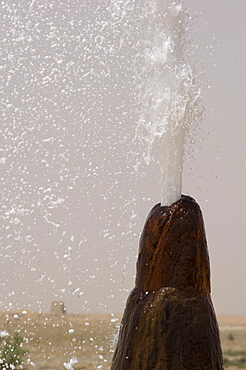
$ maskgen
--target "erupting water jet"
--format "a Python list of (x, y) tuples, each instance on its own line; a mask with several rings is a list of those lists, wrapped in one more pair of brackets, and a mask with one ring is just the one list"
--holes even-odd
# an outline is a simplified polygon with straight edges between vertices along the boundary
[(160, 165), (161, 177), (161, 202), (162, 206), (168, 206), (181, 198), (183, 161), (186, 136), (192, 121), (196, 120), (199, 115), (198, 103), (200, 99), (200, 89), (194, 77), (194, 72), (190, 62), (190, 57), (187, 52), (186, 33), (187, 13), (183, 8), (180, 2), (167, 0), (163, 1), (146, 1), (143, 13), (145, 28), (143, 51), (143, 62), (142, 70), (138, 73), (141, 75), (140, 94), (143, 105), (143, 113), (137, 128), (138, 135), (147, 145), (148, 149), (145, 159), (147, 163), (150, 163), (154, 146), (159, 148), (159, 155), (155, 158)]
[(129, 296), (122, 321), (117, 345), (112, 362), (111, 370), (150, 370), (154, 369), (171, 370), (223, 370), (223, 363), (218, 326), (211, 298), (209, 257), (202, 214), (199, 205), (189, 196), (181, 196), (182, 182), (182, 173), (185, 139), (191, 122), (196, 118), (198, 113), (197, 104), (200, 98), (199, 89), (195, 82), (192, 69), (184, 56), (186, 14), (180, 2), (165, 0), (146, 1), (144, 9), (145, 31), (144, 67), (141, 73), (142, 79), (142, 97), (144, 112), (137, 129), (138, 135), (148, 144), (147, 164), (151, 159), (152, 148), (156, 142), (161, 149), (159, 163), (162, 174), (161, 189), (161, 204), (157, 204), (150, 213), (145, 224), (140, 241), (135, 287)]

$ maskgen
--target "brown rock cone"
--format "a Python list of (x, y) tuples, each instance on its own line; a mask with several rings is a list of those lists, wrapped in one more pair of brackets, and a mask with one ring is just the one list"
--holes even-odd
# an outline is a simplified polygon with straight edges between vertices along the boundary
[(218, 326), (210, 295), (210, 272), (208, 252), (202, 215), (198, 205), (191, 197), (183, 196), (180, 200), (168, 207), (155, 206), (149, 214), (142, 233), (137, 264), (136, 286), (129, 296), (121, 325), (117, 347), (112, 362), (111, 370), (150, 370), (154, 369), (171, 370), (218, 370), (223, 369), (223, 363)]

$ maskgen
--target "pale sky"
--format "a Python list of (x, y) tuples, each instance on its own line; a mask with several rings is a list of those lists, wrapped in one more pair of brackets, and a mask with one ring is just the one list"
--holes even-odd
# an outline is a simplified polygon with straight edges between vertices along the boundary
[(204, 44), (208, 47), (213, 46), (210, 58), (208, 53), (204, 61), (204, 67), (206, 71), (203, 93), (203, 102), (208, 120), (205, 124), (208, 136), (203, 141), (197, 157), (190, 165), (197, 169), (197, 177), (191, 181), (188, 172), (185, 177), (185, 190), (193, 195), (199, 202), (202, 208), (206, 224), (212, 271), (212, 294), (216, 312), (246, 314), (246, 297), (242, 290), (246, 277), (245, 267), (246, 253), (243, 235), (246, 225), (246, 198), (244, 190), (246, 186), (246, 149), (245, 145), (246, 129), (245, 119), (246, 113), (244, 88), (246, 81), (245, 67), (246, 63), (246, 52), (245, 43), (246, 27), (243, 15), (246, 9), (246, 3), (242, 1), (202, 1), (200, 9), (201, 15), (197, 19), (197, 42), (202, 48)]
[[(2, 113), (0, 159), (1, 199), (0, 255), (1, 271), (1, 284), (0, 311), (14, 308), (48, 311), (52, 300), (61, 300), (65, 302), (69, 312), (101, 311), (122, 312), (129, 292), (134, 286), (135, 267), (139, 237), (148, 212), (160, 199), (159, 171), (157, 165), (141, 166), (137, 173), (133, 168), (144, 149), (138, 147), (138, 142), (133, 142), (137, 118), (133, 87), (132, 50), (127, 43), (119, 48), (116, 27), (114, 36), (108, 24), (109, 16), (103, 1), (74, 1), (72, 5), (55, 0), (50, 2), (21, 0), (16, 4), (10, 0), (2, 7), (1, 46), (3, 57), (1, 64), (1, 97)], [(192, 134), (194, 142), (185, 163), (183, 193), (193, 196), (201, 206), (204, 216), (212, 270), (212, 296), (216, 312), (220, 314), (246, 314), (246, 297), (244, 293), (246, 251), (242, 232), (246, 229), (246, 157), (245, 140), (246, 134), (244, 97), (246, 54), (245, 42), (246, 28), (245, 18), (246, 4), (243, 0), (205, 0), (201, 1), (183, 0), (184, 5), (191, 11), (190, 33), (198, 48), (196, 62), (204, 72), (200, 77), (203, 85), (202, 102), (205, 110), (203, 120)]]

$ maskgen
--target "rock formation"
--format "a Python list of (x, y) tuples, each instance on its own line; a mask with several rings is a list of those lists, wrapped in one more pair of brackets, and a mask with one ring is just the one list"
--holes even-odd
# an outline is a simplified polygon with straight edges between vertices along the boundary
[(180, 200), (174, 203), (169, 207), (164, 207), (159, 204), (154, 207), (148, 216), (142, 233), (137, 264), (136, 285), (128, 299), (121, 325), (118, 342), (110, 370), (150, 370), (154, 369), (169, 370), (223, 370), (223, 363), (218, 326), (211, 299), (209, 259), (202, 213), (195, 200), (187, 196), (183, 196)]

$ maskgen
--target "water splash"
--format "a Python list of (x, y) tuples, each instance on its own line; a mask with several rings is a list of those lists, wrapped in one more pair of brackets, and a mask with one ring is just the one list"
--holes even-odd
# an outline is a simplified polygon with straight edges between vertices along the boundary
[[(132, 140), (134, 135), (138, 110), (134, 101), (132, 57), (137, 50), (130, 47), (131, 36), (138, 39), (135, 29), (136, 24), (132, 11), (140, 13), (135, 1), (85, 1), (76, 0), (72, 2), (35, 0), (26, 2), (22, 0), (16, 3), (3, 2), (1, 29), (2, 33), (1, 48), (4, 52), (1, 65), (1, 107), (3, 114), (3, 122), (1, 127), (0, 176), (2, 183), (0, 215), (2, 222), (0, 226), (0, 261), (4, 283), (2, 304), (4, 309), (23, 308), (42, 311), (49, 309), (50, 301), (56, 299), (68, 302), (68, 310), (110, 310), (110, 306), (115, 308), (114, 292), (124, 296), (119, 302), (124, 300), (131, 276), (128, 265), (135, 264), (135, 246), (138, 239), (137, 214), (134, 205), (141, 202), (144, 189), (139, 180), (139, 176), (133, 171), (134, 159)], [(101, 294), (91, 295), (91, 286), (97, 287)], [(115, 276), (120, 272), (116, 262), (123, 265), (118, 282)], [(122, 249), (127, 243), (131, 256)], [(107, 285), (107, 291), (100, 288)]]
[(64, 367), (69, 370), (73, 370), (74, 369), (73, 366), (74, 364), (78, 363), (78, 361), (76, 357), (74, 355), (73, 358), (69, 360), (69, 361), (68, 363), (64, 363)]
[[(166, 102), (170, 113), (171, 106), (176, 104), (175, 112), (180, 111), (176, 90), (170, 88), (170, 80), (182, 81), (195, 90), (190, 69), (191, 78), (173, 78), (189, 72), (186, 68), (173, 70), (166, 84), (164, 75), (169, 71), (162, 57), (171, 65), (172, 50), (177, 50), (176, 43), (173, 33), (174, 28), (181, 27), (182, 32), (177, 33), (177, 43), (184, 39), (185, 15), (178, 2), (137, 0), (106, 0), (103, 4), (98, 0), (69, 2), (36, 0), (27, 2), (23, 0), (13, 3), (3, 1), (1, 29), (2, 33), (1, 48), (4, 52), (1, 65), (1, 107), (4, 119), (1, 127), (0, 174), (2, 184), (0, 217), (2, 221), (0, 228), (1, 240), (0, 261), (4, 283), (3, 309), (24, 308), (47, 310), (52, 298), (68, 302), (68, 309), (87, 310), (94, 305), (93, 309), (108, 310), (110, 306), (115, 308), (114, 293), (126, 295), (135, 265), (135, 246), (138, 240), (139, 205), (145, 203), (147, 208), (152, 204), (155, 190), (142, 157), (145, 151), (145, 162), (152, 161), (151, 172), (159, 159), (155, 154), (160, 145), (163, 129), (170, 130), (166, 125)], [(145, 168), (133, 171), (136, 156)], [(92, 284), (102, 293), (90, 297)], [(119, 272), (118, 263), (123, 265), (119, 283), (114, 278)], [(136, 127), (139, 140), (132, 142)], [(132, 254), (124, 253), (126, 243)], [(107, 285), (107, 293), (101, 288)], [(103, 274), (99, 267), (104, 264)], [(170, 95), (168, 99), (164, 99), (165, 94)], [(181, 103), (185, 99), (181, 93)]]
[(194, 77), (193, 67), (190, 63), (190, 57), (186, 49), (189, 41), (186, 34), (188, 13), (179, 1), (157, 0), (155, 1), (146, 1), (143, 8), (142, 20), (144, 27), (142, 50), (139, 58), (143, 58), (144, 62), (139, 69), (139, 96), (142, 101), (142, 112), (137, 129), (137, 137), (147, 145), (145, 158), (146, 163), (150, 163), (153, 157), (153, 152), (157, 146), (159, 150), (158, 157), (154, 159), (159, 161), (162, 176), (161, 183), (161, 205), (170, 205), (181, 197), (183, 160), (185, 144), (185, 139), (191, 123), (199, 116), (198, 104), (200, 100), (200, 91)]

